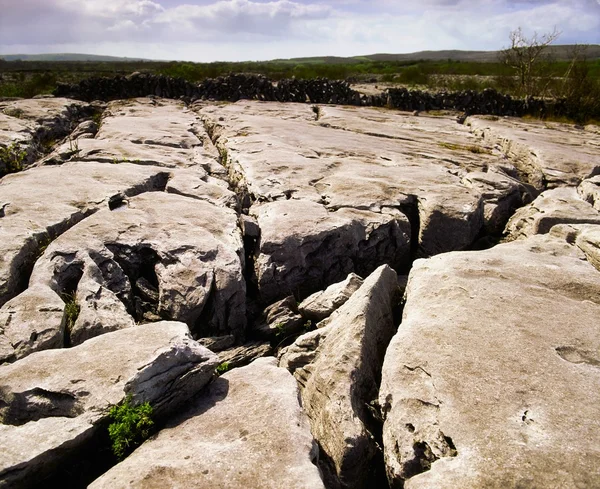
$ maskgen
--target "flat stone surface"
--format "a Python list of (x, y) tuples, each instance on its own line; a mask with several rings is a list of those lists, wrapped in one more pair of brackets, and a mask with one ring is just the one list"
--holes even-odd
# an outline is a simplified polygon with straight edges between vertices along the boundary
[(298, 489), (323, 489), (324, 485), (314, 462), (317, 452), (306, 418), (298, 402), (298, 388), (292, 376), (285, 370), (277, 367), (275, 358), (257, 360), (248, 366), (227, 373), (215, 381), (191, 404), (186, 412), (173, 420), (155, 437), (145, 443), (126, 459), (90, 485), (91, 489), (122, 487), (141, 488), (186, 488), (193, 487), (267, 489), (293, 488)]
[[(321, 106), (319, 121), (309, 105), (244, 102), (222, 106), (195, 106), (225, 158), (231, 180), (251, 202), (250, 214), (256, 216), (262, 232), (255, 268), (260, 290), (267, 302), (294, 291), (300, 285), (293, 272), (307, 276), (306, 291), (313, 292), (342, 279), (351, 271), (366, 275), (383, 263), (397, 264), (400, 253), (396, 246), (381, 254), (363, 271), (337, 264), (342, 271), (311, 283), (310, 263), (299, 264), (299, 254), (280, 245), (285, 239), (322, 241), (330, 235), (330, 241), (349, 241), (354, 232), (340, 216), (346, 215), (357, 221), (359, 212), (369, 212), (382, 217), (369, 217), (366, 224), (390, 219), (389, 208), (408, 217), (418, 234), (404, 238), (404, 257), (408, 259), (411, 241), (416, 241), (422, 254), (428, 255), (468, 247), (475, 239), (490, 217), (492, 227), (501, 229), (520, 199), (519, 186), (512, 177), (497, 170), (488, 181), (480, 177), (503, 162), (464, 126), (458, 124), (450, 117), (415, 117), (393, 111)], [(350, 254), (341, 248), (309, 251), (310, 258), (342, 262)], [(276, 276), (283, 267), (279, 261), (291, 263), (283, 278)], [(499, 211), (484, 211), (487, 199)], [(406, 217), (397, 214), (393, 218), (399, 223), (406, 223)], [(477, 171), (478, 185), (466, 177)], [(328, 235), (314, 233), (315, 229), (329, 229)], [(510, 205), (498, 206), (506, 199), (510, 199)], [(273, 283), (282, 292), (276, 294), (272, 287)]]
[(600, 276), (577, 247), (547, 234), (500, 245), (487, 251), (452, 253), (417, 261), (409, 276), (403, 320), (386, 353), (379, 399), (385, 418), (383, 432), (384, 454), (392, 487), (416, 488), (497, 487), (593, 487), (600, 478), (600, 356), (600, 302)]
[(540, 190), (566, 185), (575, 186), (585, 179), (600, 173), (600, 163), (597, 158), (600, 147), (600, 134), (590, 126), (586, 128), (565, 124), (537, 121), (529, 121), (513, 118), (502, 118), (486, 116), (474, 116), (468, 118), (467, 123), (475, 133), (507, 155), (518, 168), (525, 180)]
[(168, 414), (201, 389), (210, 379), (219, 362), (214, 354), (191, 339), (187, 326), (182, 323), (163, 322), (114, 332), (91, 340), (75, 348), (37, 352), (13, 364), (0, 367), (0, 450), (3, 455), (0, 460), (0, 487), (27, 487), (34, 486), (92, 438), (100, 427), (99, 423), (107, 417), (109, 409), (130, 394), (135, 402), (150, 402), (156, 415)]
[[(61, 138), (69, 133), (80, 112), (91, 112), (87, 103), (61, 98), (50, 98), (46, 99), (24, 99), (0, 102), (0, 147), (16, 150), (18, 152), (25, 151), (21, 164), (25, 168), (34, 161), (40, 154), (41, 148), (37, 146), (42, 138), (50, 142), (56, 138)], [(0, 175), (6, 170), (0, 160)]]

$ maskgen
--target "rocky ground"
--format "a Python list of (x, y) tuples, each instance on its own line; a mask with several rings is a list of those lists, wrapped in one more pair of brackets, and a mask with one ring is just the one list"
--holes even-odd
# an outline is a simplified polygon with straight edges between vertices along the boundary
[[(91, 104), (60, 98), (0, 102), (0, 328), (0, 487), (66, 487), (357, 488), (573, 488), (600, 487), (600, 130), (594, 128), (486, 116), (421, 115), (374, 108), (250, 101), (193, 103), (150, 97)], [(150, 438), (121, 461), (112, 456), (107, 433), (111, 407), (126, 402), (151, 404), (155, 424)]]

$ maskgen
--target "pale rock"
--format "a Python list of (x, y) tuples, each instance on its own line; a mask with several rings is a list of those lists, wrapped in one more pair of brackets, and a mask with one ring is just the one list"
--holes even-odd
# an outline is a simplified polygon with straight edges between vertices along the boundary
[(527, 121), (514, 118), (497, 118), (482, 116), (471, 116), (467, 122), (473, 132), (489, 144), (493, 145), (510, 159), (517, 168), (523, 182), (533, 185), (539, 191), (566, 185), (576, 186), (583, 180), (599, 173), (600, 169), (597, 154), (600, 143), (600, 135), (591, 130), (565, 124), (537, 121)]
[(288, 297), (271, 305), (264, 310), (262, 321), (257, 325), (253, 329), (254, 334), (259, 338), (268, 340), (283, 339), (300, 331), (304, 325), (304, 318), (298, 312), (298, 305), (293, 295)]
[(158, 167), (142, 167), (128, 164), (108, 165), (91, 162), (81, 163), (70, 163), (57, 167), (32, 168), (26, 171), (5, 176), (0, 187), (0, 201), (4, 210), (0, 230), (0, 306), (26, 288), (29, 271), (38, 257), (51, 240), (98, 210), (109, 206), (110, 201), (162, 188), (168, 178), (168, 173)]
[(275, 359), (260, 359), (247, 366), (227, 373), (215, 381), (188, 405), (188, 409), (173, 420), (153, 438), (147, 441), (130, 456), (91, 484), (90, 489), (122, 487), (139, 488), (173, 488), (208, 487), (218, 489), (242, 488), (253, 489), (325, 489), (315, 462), (317, 452), (306, 418), (298, 402), (298, 389), (292, 376), (285, 370), (277, 367)]
[(183, 403), (198, 392), (212, 377), (218, 362), (217, 356), (192, 340), (185, 323), (161, 322), (137, 328), (125, 329), (94, 338), (75, 348), (37, 352), (13, 364), (0, 366), (0, 451), (3, 455), (0, 461), (0, 487), (33, 487), (68, 461), (70, 457), (93, 441), (107, 416), (110, 408), (131, 394), (133, 403), (148, 402), (154, 407), (154, 414), (158, 417), (174, 412)]
[(335, 212), (329, 212), (321, 205), (305, 200), (285, 200), (255, 206), (250, 211), (256, 215), (261, 231), (260, 247), (255, 263), (255, 268), (262, 301), (269, 302), (288, 294), (303, 296), (344, 279), (352, 271), (364, 276), (384, 263), (388, 263), (395, 268), (400, 268), (410, 260), (410, 224), (405, 215), (398, 212), (390, 214), (343, 208)]
[(576, 189), (571, 187), (563, 187), (545, 191), (530, 204), (518, 210), (509, 221), (505, 229), (509, 239), (515, 239), (527, 237), (538, 234), (547, 234), (553, 226), (560, 224), (583, 224), (587, 223), (600, 224), (600, 212), (579, 196)]
[[(388, 343), (395, 332), (393, 309), (399, 301), (397, 275), (390, 267), (384, 265), (371, 274), (345, 304), (338, 309), (335, 317), (326, 328), (302, 336), (280, 358), (280, 364), (292, 370), (302, 386), (302, 404), (310, 420), (312, 432), (326, 457), (322, 467), (331, 486), (345, 488), (367, 488), (374, 477), (373, 471), (378, 450), (373, 434), (374, 424), (368, 405), (377, 398), (382, 363)], [(318, 348), (314, 354), (306, 350), (314, 345)], [(302, 370), (297, 374), (293, 371), (298, 368)], [(311, 362), (302, 366), (303, 361)]]
[(403, 320), (386, 353), (379, 398), (384, 418), (383, 434), (384, 454), (391, 488), (524, 487), (593, 487), (600, 476), (600, 436), (596, 426), (600, 415), (600, 330), (597, 318), (600, 313), (600, 274), (584, 258), (579, 249), (554, 236), (542, 235), (497, 246), (486, 251), (449, 253), (416, 262), (410, 274)]
[(596, 210), (600, 211), (600, 175), (591, 178), (583, 181), (578, 188), (578, 192), (581, 198), (593, 206)]
[[(173, 194), (155, 192), (134, 197), (114, 210), (100, 211), (65, 233), (50, 244), (35, 266), (29, 284), (44, 284), (61, 293), (70, 288), (76, 290), (76, 300), (82, 311), (70, 336), (73, 345), (104, 332), (134, 326), (133, 313), (139, 321), (146, 311), (155, 316), (186, 322), (196, 334), (229, 333), (242, 337), (245, 326), (245, 286), (242, 273), (243, 248), (235, 214), (232, 210)], [(150, 303), (144, 286), (139, 293), (136, 284), (156, 282), (158, 303)]]
[(298, 308), (302, 315), (306, 318), (313, 321), (320, 321), (327, 317), (346, 302), (355, 291), (359, 289), (363, 282), (362, 278), (352, 272), (344, 281), (331, 285), (324, 290), (313, 294), (300, 303)]
[(259, 358), (272, 355), (273, 350), (269, 342), (251, 341), (243, 345), (225, 349), (218, 352), (219, 359), (221, 364), (227, 364), (229, 369), (235, 368), (246, 365)]
[(64, 343), (65, 326), (64, 315), (64, 302), (51, 288), (43, 286), (36, 286), (28, 289), (21, 295), (7, 302), (0, 310), (0, 338), (5, 340), (5, 348), (0, 348), (0, 364), (21, 358), (35, 351), (54, 348), (61, 348)]

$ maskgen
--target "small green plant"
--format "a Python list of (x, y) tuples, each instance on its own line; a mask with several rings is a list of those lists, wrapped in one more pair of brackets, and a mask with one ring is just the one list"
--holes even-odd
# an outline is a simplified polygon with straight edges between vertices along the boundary
[(100, 129), (102, 122), (102, 115), (103, 115), (101, 111), (97, 111), (93, 114), (92, 119), (92, 121), (96, 124), (98, 129)]
[(65, 326), (67, 333), (71, 332), (80, 313), (80, 308), (76, 300), (76, 296), (73, 292), (73, 294), (63, 294), (63, 299), (65, 303), (65, 307), (64, 311), (65, 317)]
[(78, 139), (73, 139), (69, 137), (69, 151), (74, 154), (78, 154), (80, 151), (78, 141)]
[(220, 162), (225, 167), (228, 161), (228, 152), (226, 148), (224, 147), (219, 147), (218, 150), (219, 150)]
[(229, 362), (222, 362), (216, 369), (216, 373), (219, 375), (221, 375), (225, 373), (231, 369), (231, 366)]
[(108, 428), (109, 437), (112, 443), (112, 450), (116, 457), (121, 460), (130, 452), (150, 436), (150, 431), (154, 425), (154, 421), (152, 419), (153, 409), (148, 402), (137, 405), (133, 405), (131, 395), (130, 395), (118, 405), (112, 407), (109, 412), (109, 416), (112, 421)]
[(15, 142), (6, 147), (0, 147), (0, 175), (3, 173), (14, 173), (23, 170), (24, 162), (27, 156), (27, 152), (21, 149), (20, 144)]
[(23, 117), (24, 113), (25, 112), (21, 109), (17, 108), (8, 108), (4, 110), (4, 114), (10, 117), (21, 118)]

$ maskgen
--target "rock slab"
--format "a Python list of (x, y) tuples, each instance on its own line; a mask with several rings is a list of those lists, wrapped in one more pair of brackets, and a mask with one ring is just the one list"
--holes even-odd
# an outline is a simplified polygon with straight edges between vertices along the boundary
[(129, 457), (91, 484), (90, 489), (122, 487), (139, 488), (173, 488), (208, 487), (216, 489), (244, 488), (251, 489), (323, 489), (324, 485), (314, 462), (317, 452), (305, 417), (298, 402), (298, 388), (292, 376), (284, 369), (277, 368), (275, 358), (257, 360), (248, 366), (233, 370), (218, 379), (192, 403), (185, 413), (174, 420), (155, 437), (147, 441)]
[(122, 330), (92, 339), (78, 347), (37, 352), (13, 364), (0, 367), (0, 453), (0, 487), (31, 487), (63, 465), (93, 438), (111, 407), (131, 395), (134, 403), (147, 401), (152, 405), (157, 416), (166, 415), (196, 393), (210, 380), (219, 361), (213, 353), (193, 341), (185, 324), (172, 322), (161, 322)]
[(577, 247), (549, 234), (500, 245), (487, 251), (451, 253), (416, 262), (410, 274), (403, 320), (386, 353), (379, 397), (385, 419), (383, 431), (384, 454), (391, 488), (596, 487), (600, 478), (600, 355), (600, 275)]

